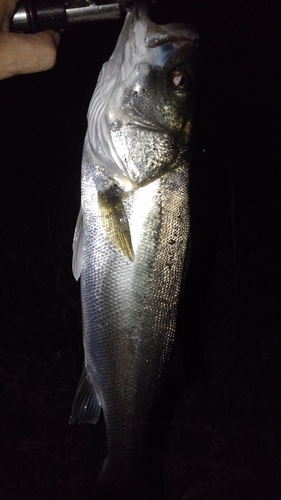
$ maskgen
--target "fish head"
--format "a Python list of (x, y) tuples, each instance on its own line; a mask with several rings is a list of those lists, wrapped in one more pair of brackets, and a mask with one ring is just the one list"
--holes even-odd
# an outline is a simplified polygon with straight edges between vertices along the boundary
[(102, 69), (94, 95), (90, 104), (88, 116), (90, 145), (94, 156), (112, 178), (126, 190), (145, 184), (158, 177), (169, 169), (174, 168), (182, 161), (190, 143), (191, 125), (194, 110), (198, 36), (194, 29), (182, 24), (157, 25), (151, 21), (141, 2), (141, 7), (137, 7), (127, 14), (123, 28), (112, 56)]

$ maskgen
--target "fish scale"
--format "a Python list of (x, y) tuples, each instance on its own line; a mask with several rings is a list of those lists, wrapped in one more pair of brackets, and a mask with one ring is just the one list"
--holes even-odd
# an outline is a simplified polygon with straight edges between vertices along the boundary
[[(178, 89), (173, 87), (173, 74), (180, 75), (174, 82), (189, 82), (194, 70), (197, 36), (189, 28), (178, 27), (180, 41), (176, 40), (177, 25), (163, 27), (152, 24), (142, 6), (128, 13), (117, 45), (109, 61), (104, 66), (89, 108), (89, 126), (84, 145), (82, 169), (81, 208), (75, 232), (73, 267), (75, 278), (81, 278), (81, 295), (83, 319), (84, 369), (76, 394), (70, 422), (97, 422), (102, 408), (106, 427), (108, 452), (93, 493), (95, 500), (110, 499), (146, 500), (152, 498), (147, 479), (147, 438), (154, 405), (163, 384), (175, 339), (176, 319), (189, 235), (188, 183), (190, 138), (194, 98), (194, 90), (188, 86)], [(153, 38), (154, 29), (158, 37), (149, 47), (149, 37)], [(168, 42), (169, 50), (164, 49)]]

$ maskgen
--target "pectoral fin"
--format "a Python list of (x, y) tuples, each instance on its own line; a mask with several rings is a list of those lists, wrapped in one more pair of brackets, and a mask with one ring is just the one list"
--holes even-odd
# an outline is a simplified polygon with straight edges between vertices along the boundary
[(106, 191), (98, 193), (98, 200), (104, 228), (106, 235), (114, 247), (132, 261), (134, 257), (129, 224), (122, 200), (120, 189), (116, 186), (113, 186)]
[(77, 220), (73, 241), (73, 253), (72, 266), (73, 274), (76, 280), (78, 280), (80, 276), (82, 268), (83, 256), (83, 218), (82, 209), (80, 209)]

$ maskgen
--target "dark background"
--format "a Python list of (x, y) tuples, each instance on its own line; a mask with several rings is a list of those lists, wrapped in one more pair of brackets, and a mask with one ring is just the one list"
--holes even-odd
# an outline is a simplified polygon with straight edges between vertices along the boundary
[[(194, 153), (191, 174), (192, 258), (179, 318), (179, 332), (188, 385), (176, 404), (164, 449), (164, 481), (167, 500), (228, 500), (279, 500), (281, 496), (280, 420), (281, 416), (280, 383), (281, 342), (280, 319), (280, 263), (281, 105), (280, 84), (281, 62), (281, 3), (277, 0), (192, 0), (184, 2), (159, 0), (153, 19), (158, 22), (182, 21), (195, 22), (200, 32), (201, 64), (195, 125)], [(112, 53), (123, 20), (71, 28), (62, 35), (56, 67), (48, 73), (17, 77), (0, 82), (0, 160), (1, 166), (0, 189), (0, 263), (1, 267), (0, 402), (0, 499), (72, 500), (83, 498), (91, 489), (102, 463), (105, 447), (103, 424), (68, 427), (68, 421), (74, 394), (83, 364), (79, 287), (71, 274), (72, 238), (80, 202), (80, 167), (88, 104), (102, 64)]]

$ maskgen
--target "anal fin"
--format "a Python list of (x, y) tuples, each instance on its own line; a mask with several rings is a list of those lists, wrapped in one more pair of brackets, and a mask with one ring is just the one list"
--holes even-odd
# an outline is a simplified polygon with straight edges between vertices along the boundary
[(99, 400), (94, 390), (93, 386), (89, 380), (87, 374), (85, 366), (84, 368), (76, 392), (74, 402), (72, 408), (72, 412), (69, 421), (70, 426), (76, 422), (79, 423), (83, 422), (96, 424), (99, 419), (100, 414), (101, 410), (101, 405)]

